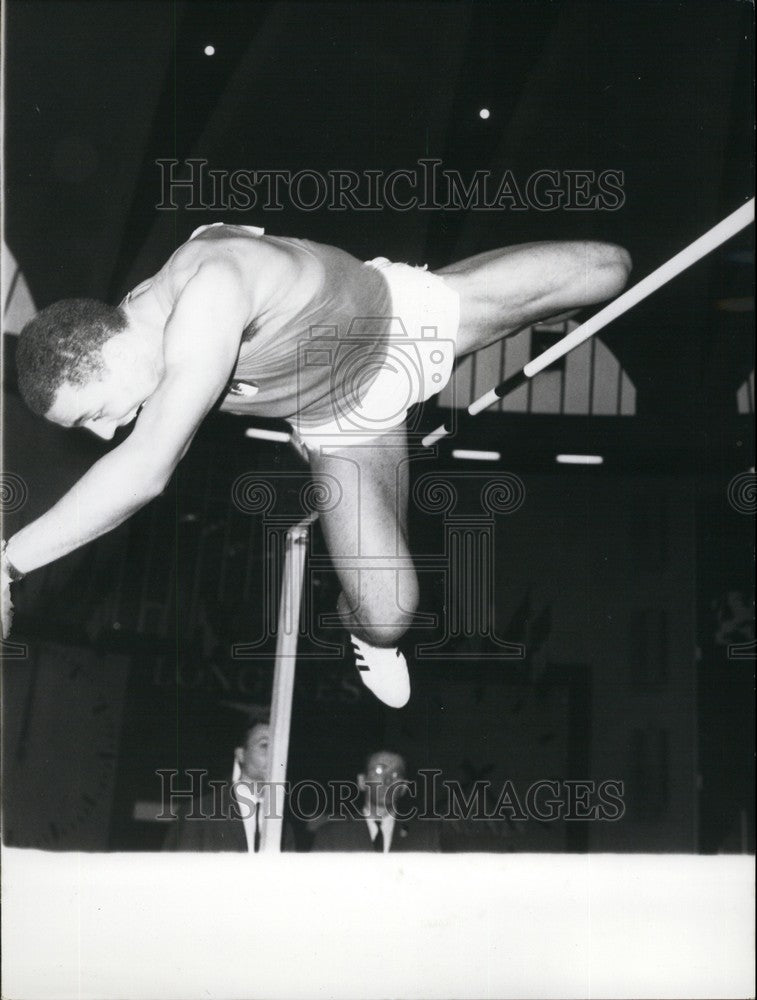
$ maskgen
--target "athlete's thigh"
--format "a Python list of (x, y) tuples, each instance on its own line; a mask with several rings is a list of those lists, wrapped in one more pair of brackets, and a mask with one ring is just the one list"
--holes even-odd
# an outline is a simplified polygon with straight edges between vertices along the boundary
[(336, 491), (338, 502), (328, 502), (320, 517), (322, 529), (332, 563), (343, 590), (337, 607), (342, 617), (353, 618), (360, 625), (374, 627), (374, 641), (380, 644), (381, 637), (388, 640), (407, 627), (418, 599), (418, 582), (407, 544), (408, 453), (403, 431), (401, 441), (393, 434), (391, 440), (386, 436), (367, 446), (345, 448), (339, 452), (311, 457), (311, 470), (315, 481), (325, 477), (325, 487)]
[(326, 454), (310, 454), (311, 473), (315, 482), (323, 478), (325, 490), (330, 496), (320, 516), (323, 533), (332, 556), (394, 556), (407, 552), (406, 535), (409, 455), (404, 430), (400, 429), (364, 445), (348, 446), (338, 451), (329, 450)]
[(435, 272), (460, 294), (461, 314), (457, 353), (461, 355), (477, 350), (523, 327), (563, 312), (601, 301), (617, 293), (624, 283), (627, 273), (620, 248), (595, 242), (567, 241), (532, 243), (492, 250), (458, 262)]

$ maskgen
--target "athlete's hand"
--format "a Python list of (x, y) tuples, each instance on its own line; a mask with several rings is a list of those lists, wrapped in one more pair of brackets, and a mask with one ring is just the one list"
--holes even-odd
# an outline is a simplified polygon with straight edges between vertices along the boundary
[(2, 627), (2, 638), (7, 639), (10, 633), (13, 614), (13, 607), (10, 594), (10, 588), (12, 580), (6, 557), (6, 543), (3, 539), (0, 545), (0, 620)]
[(293, 429), (291, 433), (290, 443), (299, 456), (306, 464), (310, 464), (310, 456), (307, 447), (297, 432)]

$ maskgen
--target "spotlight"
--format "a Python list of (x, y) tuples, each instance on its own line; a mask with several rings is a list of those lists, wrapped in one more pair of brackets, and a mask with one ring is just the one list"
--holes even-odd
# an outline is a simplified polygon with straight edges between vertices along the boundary
[(253, 427), (248, 427), (245, 431), (245, 436), (248, 438), (285, 443), (291, 441), (291, 435), (285, 432)]
[(453, 449), (452, 453), (452, 457), (462, 460), (493, 461), (498, 461), (502, 458), (500, 452), (494, 451), (475, 450), (463, 449)]
[(556, 456), (556, 462), (562, 464), (595, 465), (599, 465), (603, 464), (603, 457), (596, 455), (574, 454), (560, 454)]
[(479, 112), (479, 117), (484, 120), (491, 118), (490, 117), (490, 110), (487, 108), (481, 108)]
[(209, 57), (215, 55), (215, 47), (212, 45), (207, 45), (204, 49), (204, 54)]

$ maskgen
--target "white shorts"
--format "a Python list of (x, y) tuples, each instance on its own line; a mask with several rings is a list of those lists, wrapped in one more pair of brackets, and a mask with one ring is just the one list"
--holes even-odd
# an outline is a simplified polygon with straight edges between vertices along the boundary
[(317, 426), (301, 426), (294, 417), (290, 422), (296, 435), (309, 450), (335, 450), (366, 443), (401, 427), (411, 406), (424, 401), (442, 390), (450, 379), (455, 358), (460, 315), (459, 295), (440, 276), (430, 273), (426, 267), (415, 267), (402, 263), (393, 263), (384, 258), (376, 258), (365, 265), (380, 270), (389, 287), (392, 305), (392, 321), (386, 356), (376, 364), (379, 373), (360, 400), (354, 393), (331, 421)]

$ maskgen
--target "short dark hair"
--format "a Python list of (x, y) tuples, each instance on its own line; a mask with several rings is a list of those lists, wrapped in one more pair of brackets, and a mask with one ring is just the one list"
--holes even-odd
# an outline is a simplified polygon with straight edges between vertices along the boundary
[(102, 370), (101, 348), (106, 341), (126, 327), (126, 317), (121, 309), (92, 299), (66, 299), (46, 307), (24, 326), (21, 332), (16, 354), (19, 390), (29, 408), (41, 415), (46, 415), (53, 403), (61, 384), (84, 385)]
[(247, 741), (254, 730), (261, 725), (266, 726), (270, 726), (270, 721), (268, 717), (262, 717), (251, 722), (248, 720), (244, 725), (238, 729), (238, 738), (235, 747), (242, 747), (246, 746)]
[(366, 774), (370, 771), (370, 764), (373, 757), (380, 753), (391, 754), (398, 757), (402, 761), (404, 773), (408, 774), (408, 763), (404, 755), (394, 750), (389, 750), (385, 748), (380, 748), (380, 749), (373, 751), (366, 756), (363, 763), (363, 773)]

